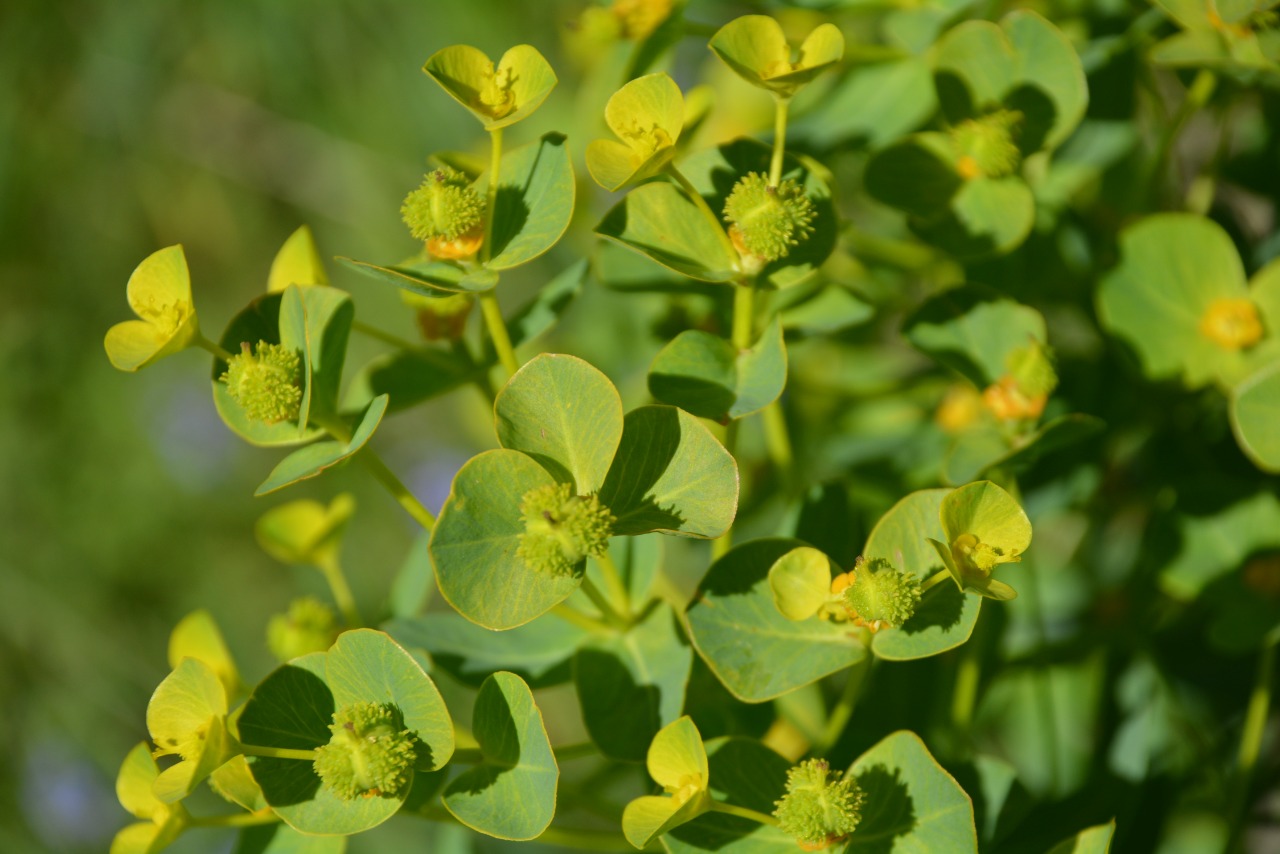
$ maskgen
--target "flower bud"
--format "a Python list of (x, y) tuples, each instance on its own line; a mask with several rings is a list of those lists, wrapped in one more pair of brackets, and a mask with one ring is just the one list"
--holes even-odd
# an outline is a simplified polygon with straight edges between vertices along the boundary
[(842, 779), (838, 773), (830, 770), (827, 761), (820, 759), (810, 759), (788, 770), (786, 792), (781, 800), (775, 802), (774, 816), (778, 819), (780, 829), (795, 838), (802, 848), (812, 851), (821, 850), (842, 840), (855, 830), (861, 820), (866, 796), (854, 779)]
[(857, 624), (866, 626), (874, 632), (884, 628), (899, 628), (913, 616), (921, 600), (920, 582), (914, 575), (896, 570), (887, 561), (880, 559), (870, 562), (859, 556), (852, 572), (852, 582), (840, 592), (843, 604)]
[(606, 549), (615, 519), (609, 508), (602, 504), (596, 495), (574, 496), (568, 484), (552, 484), (531, 490), (522, 498), (521, 509), (525, 523), (525, 531), (521, 536), (517, 554), (533, 569), (555, 575), (573, 575), (587, 555), (601, 555)]
[(393, 705), (359, 701), (336, 712), (330, 729), (333, 734), (329, 743), (317, 749), (313, 765), (318, 777), (341, 799), (350, 800), (358, 796), (396, 796), (402, 793), (411, 782), (413, 765), (415, 761), (417, 740), (413, 733), (404, 728), (400, 713)]
[(726, 201), (724, 212), (725, 220), (731, 224), (729, 234), (735, 246), (741, 254), (768, 262), (786, 257), (792, 248), (812, 235), (816, 208), (795, 179), (784, 180), (778, 187), (771, 187), (765, 174), (752, 172), (738, 181)]
[(402, 218), (415, 238), (428, 242), (436, 241), (439, 246), (457, 242), (462, 238), (476, 232), (483, 234), (482, 224), (485, 210), (485, 201), (472, 187), (464, 174), (449, 167), (443, 167), (427, 174), (421, 185), (406, 196), (401, 208)]
[(1014, 174), (1021, 162), (1021, 154), (1015, 142), (1016, 134), (1024, 120), (1021, 112), (1007, 110), (998, 110), (984, 116), (964, 121), (952, 128), (950, 133), (952, 144), (956, 154), (956, 168), (962, 178), (969, 179), (980, 177), (998, 178)]
[(1212, 302), (1200, 320), (1199, 327), (1200, 333), (1224, 350), (1235, 351), (1250, 348), (1263, 337), (1263, 329), (1256, 305), (1249, 298), (1219, 298)]
[(313, 597), (305, 597), (294, 600), (286, 613), (272, 615), (267, 630), (268, 645), (273, 655), (282, 662), (310, 653), (328, 650), (337, 636), (334, 612), (329, 606)]
[(229, 360), (227, 369), (219, 379), (226, 384), (230, 397), (242, 407), (249, 418), (269, 424), (285, 421), (297, 421), (303, 393), (302, 365), (299, 353), (282, 345), (259, 341), (255, 351), (248, 342), (242, 343), (242, 352)]

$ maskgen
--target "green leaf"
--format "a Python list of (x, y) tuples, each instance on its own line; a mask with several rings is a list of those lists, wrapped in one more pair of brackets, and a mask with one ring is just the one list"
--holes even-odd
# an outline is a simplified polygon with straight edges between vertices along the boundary
[[(1032, 434), (1009, 441), (996, 430), (971, 430), (961, 434), (947, 462), (946, 479), (949, 483), (960, 484), (971, 481), (990, 471), (1003, 468), (1016, 473), (1029, 467), (1043, 456), (1092, 438), (1105, 430), (1105, 422), (1093, 416), (1077, 413), (1060, 416), (1043, 424)], [(969, 436), (979, 435), (979, 443), (988, 440), (983, 448), (965, 447)]]
[(1180, 550), (1163, 568), (1160, 575), (1160, 587), (1169, 595), (1181, 601), (1192, 601), (1211, 583), (1241, 566), (1250, 555), (1267, 550), (1280, 548), (1280, 501), (1270, 492), (1260, 492), (1251, 497), (1238, 501), (1211, 515), (1203, 516), (1182, 516), (1178, 521)]
[(736, 461), (695, 417), (672, 406), (643, 406), (625, 415), (621, 442), (599, 495), (616, 517), (614, 534), (631, 536), (655, 531), (671, 534), (709, 539), (720, 536), (732, 523), (736, 514), (739, 484)]
[(645, 619), (624, 633), (588, 638), (574, 657), (574, 678), (583, 719), (591, 739), (605, 756), (622, 761), (641, 761), (658, 731), (678, 718), (684, 706), (685, 688), (692, 666), (693, 652), (677, 629), (675, 616), (670, 607), (664, 604), (652, 609)]
[(246, 757), (238, 754), (230, 759), (213, 772), (209, 779), (210, 787), (225, 799), (251, 812), (263, 809), (268, 806), (261, 789), (254, 779)]
[(305, 285), (328, 285), (329, 281), (309, 226), (303, 225), (293, 232), (283, 245), (273, 260), (268, 277), (267, 292), (272, 293), (282, 291), (292, 284)]
[[(572, 264), (541, 288), (534, 298), (517, 310), (506, 322), (513, 346), (519, 346), (536, 338), (553, 327), (581, 293), (582, 284), (590, 264), (585, 258)], [(491, 340), (486, 339), (486, 364), (496, 364), (497, 358)]]
[(1280, 360), (1254, 374), (1234, 388), (1231, 395), (1230, 412), (1232, 428), (1240, 447), (1253, 463), (1264, 471), (1272, 474), (1280, 473), (1280, 421)]
[(600, 490), (622, 437), (624, 420), (621, 401), (616, 389), (605, 375), (585, 361), (574, 356), (542, 354), (529, 361), (516, 373), (498, 395), (494, 405), (498, 439), (503, 447), (525, 453), (542, 465), (556, 480), (571, 484), (577, 494), (586, 495)]
[[(433, 572), (428, 551), (430, 532), (422, 531), (415, 538), (397, 572), (388, 597), (388, 606), (392, 620), (417, 618), (428, 605), (435, 587)], [(396, 639), (395, 633), (385, 629)]]
[(983, 692), (975, 720), (975, 737), (979, 745), (1009, 761), (1017, 768), (1019, 780), (1037, 797), (1059, 798), (1076, 791), (1085, 781), (1096, 757), (1079, 746), (1096, 744), (1099, 704), (1102, 697), (1104, 670), (1101, 655), (1082, 662), (1044, 667), (1005, 668)]
[(1024, 112), (1022, 149), (1027, 152), (1056, 147), (1064, 141), (1083, 117), (1088, 101), (1087, 83), (1080, 61), (1069, 41), (1053, 24), (1034, 12), (1018, 10), (1004, 17), (998, 25), (984, 21), (967, 21), (949, 31), (938, 43), (935, 64), (939, 96), (948, 118), (953, 122), (1004, 106)]
[(471, 274), (453, 264), (428, 258), (395, 265), (381, 265), (340, 256), (335, 260), (384, 284), (389, 284), (426, 298), (438, 298), (452, 294), (485, 292), (492, 289), (497, 283), (497, 276), (490, 271), (481, 271)]
[(236, 846), (232, 854), (344, 854), (347, 846), (347, 838), (340, 836), (315, 836), (305, 835), (283, 824), (244, 828), (239, 835)]
[(947, 852), (951, 854), (977, 854), (977, 839), (972, 802), (966, 793), (932, 756), (918, 736), (908, 731), (899, 731), (885, 738), (859, 757), (849, 771), (867, 796), (862, 822), (850, 837), (846, 850), (847, 854), (894, 851)]
[(684, 98), (678, 86), (667, 73), (655, 73), (636, 78), (627, 83), (610, 97), (605, 108), (605, 120), (616, 140), (594, 140), (587, 147), (586, 164), (594, 180), (606, 190), (615, 191), (629, 183), (642, 181), (659, 173), (672, 159), (683, 127), (685, 112)]
[(719, 222), (712, 222), (681, 189), (670, 183), (659, 181), (639, 186), (630, 192), (611, 209), (594, 231), (601, 236), (651, 259), (661, 265), (689, 278), (710, 282), (727, 282), (735, 277), (739, 258)]
[(777, 314), (757, 342), (749, 349), (736, 351), (732, 344), (719, 336), (698, 330), (685, 330), (659, 352), (650, 368), (649, 389), (656, 399), (679, 407), (695, 415), (724, 423), (760, 411), (780, 396), (786, 383), (787, 359), (780, 318)]
[(787, 552), (770, 567), (768, 574), (768, 582), (776, 607), (787, 619), (795, 621), (806, 620), (816, 615), (821, 607), (830, 600), (832, 578), (836, 571), (827, 555), (817, 549), (803, 546)]
[[(982, 597), (966, 596), (954, 585), (942, 582), (925, 593), (915, 615), (899, 628), (882, 630), (872, 635), (871, 648), (877, 657), (888, 660), (909, 660), (931, 656), (959, 646), (969, 639), (979, 615)], [(872, 530), (863, 552), (868, 560), (885, 559), (900, 570), (915, 575), (922, 583), (944, 566), (928, 543), (928, 538), (944, 538), (945, 534), (939, 518), (940, 509), (949, 489), (931, 489), (913, 492), (901, 500), (883, 516)]]
[(966, 533), (973, 534), (982, 542), (1009, 553), (1022, 554), (1031, 543), (1032, 529), (1026, 514), (1014, 499), (1004, 489), (989, 481), (980, 481), (963, 486), (946, 495), (941, 504), (940, 519), (949, 542)]
[(784, 330), (804, 335), (829, 335), (861, 324), (871, 319), (875, 313), (874, 308), (843, 285), (832, 283), (822, 283), (816, 288), (797, 287), (781, 295), (777, 303)]
[(1098, 313), (1103, 325), (1134, 347), (1148, 376), (1154, 379), (1179, 377), (1191, 388), (1216, 380), (1229, 382), (1246, 368), (1246, 354), (1222, 347), (1200, 331), (1200, 324), (1215, 300), (1248, 298), (1242, 262), (1229, 235), (1213, 221), (1192, 214), (1170, 213), (1148, 216), (1120, 233), (1121, 264), (1103, 278), (1098, 293)]
[(207, 610), (199, 609), (185, 616), (174, 629), (170, 635), (168, 647), (168, 661), (170, 668), (177, 668), (184, 658), (194, 658), (200, 660), (212, 670), (221, 682), (227, 697), (232, 697), (241, 690), (241, 681), (237, 667), (223, 636), (214, 618)]
[(321, 442), (296, 450), (278, 464), (255, 492), (255, 496), (262, 496), (307, 479), (315, 477), (350, 458), (360, 451), (367, 443), (380, 423), (387, 407), (388, 397), (384, 394), (374, 399), (358, 417), (350, 440), (345, 442), (336, 440)]
[[(711, 783), (710, 790), (716, 799), (767, 814), (772, 813), (775, 803), (784, 794), (786, 773), (792, 763), (759, 742), (743, 738), (717, 738), (706, 743)], [(669, 854), (691, 854), (695, 852), (716, 852), (720, 854), (793, 854), (798, 849), (795, 840), (777, 828), (722, 813), (710, 812), (669, 831), (662, 841)]]
[(964, 183), (956, 170), (956, 153), (948, 137), (941, 133), (927, 132), (913, 135), (892, 144), (874, 154), (867, 167), (864, 180), (867, 191), (878, 201), (920, 217), (935, 217), (949, 204)]
[[(370, 702), (394, 705), (403, 717), (404, 725), (419, 738), (418, 771), (432, 771), (448, 762), (454, 750), (453, 727), (448, 711), (434, 684), (415, 658), (383, 632), (361, 629), (343, 633), (328, 653), (313, 653), (294, 660), (271, 673), (255, 690), (239, 720), (240, 739), (247, 744), (277, 748), (312, 749), (329, 743), (334, 712), (357, 702)], [(309, 761), (253, 757), (249, 767), (272, 808), (289, 825), (302, 833), (326, 835), (358, 833), (380, 824), (400, 809), (409, 793), (405, 791), (343, 800), (322, 784)]]
[(159, 770), (147, 743), (143, 742), (135, 746), (127, 755), (118, 773), (115, 789), (119, 803), (135, 817), (149, 821), (163, 820), (173, 808), (156, 797), (153, 789)]
[(527, 685), (513, 673), (499, 672), (488, 678), (478, 693), (473, 714), (473, 731), (485, 761), (466, 771), (450, 783), (443, 793), (444, 806), (463, 824), (482, 833), (502, 839), (525, 840), (536, 838), (549, 826), (555, 811), (559, 770), (546, 733), (541, 714)]
[(712, 37), (708, 46), (726, 65), (747, 82), (785, 98), (791, 97), (797, 90), (843, 58), (845, 45), (844, 38), (839, 28), (830, 23), (821, 24), (805, 38), (793, 63), (793, 49), (788, 43), (779, 23), (771, 17), (762, 15), (748, 15), (737, 18), (724, 26)]
[[(813, 234), (780, 259), (767, 264), (756, 279), (764, 287), (780, 289), (796, 286), (811, 277), (833, 253), (837, 241), (838, 221), (833, 204), (831, 188), (821, 170), (814, 168), (814, 162), (787, 155), (784, 159), (782, 178), (795, 180), (814, 204)], [(682, 169), (694, 187), (707, 201), (713, 211), (722, 212), (736, 182), (751, 172), (770, 174), (771, 148), (751, 139), (744, 138), (693, 154), (683, 162)]]
[(747, 702), (763, 702), (846, 668), (862, 660), (868, 654), (857, 632), (848, 626), (822, 620), (790, 621), (778, 610), (768, 583), (768, 574), (775, 561), (803, 543), (785, 539), (760, 539), (737, 546), (711, 566), (686, 613), (692, 644), (733, 696)]
[[(857, 141), (872, 149), (879, 149), (926, 123), (937, 111), (937, 99), (930, 68), (920, 57), (908, 57), (900, 60), (852, 68), (815, 106), (793, 125), (795, 132), (811, 144), (824, 148)], [(872, 173), (868, 172), (865, 179), (870, 180)]]
[[(502, 155), (493, 224), (491, 257), (485, 266), (490, 271), (506, 270), (529, 262), (545, 253), (562, 237), (572, 218), (575, 195), (575, 181), (565, 135), (550, 132), (534, 142)], [(477, 179), (475, 187), (482, 194), (489, 184), (487, 171)]]
[(1033, 342), (1047, 343), (1046, 326), (1043, 316), (1034, 309), (1002, 296), (991, 289), (969, 284), (948, 290), (928, 300), (904, 322), (903, 333), (913, 345), (945, 366), (959, 372), (980, 390), (995, 382), (1008, 372), (1007, 361), (1010, 353)]
[[(524, 119), (536, 111), (558, 82), (550, 63), (531, 45), (518, 45), (508, 50), (496, 65), (481, 51), (468, 45), (454, 45), (439, 50), (428, 59), (422, 69), (453, 98), (467, 109), (490, 131), (506, 127)], [(508, 99), (493, 98), (496, 93), (509, 95)], [(505, 93), (492, 91), (495, 86), (500, 90), (505, 88)], [(502, 87), (503, 77), (508, 82), (507, 87)]]
[(451, 493), (441, 510), (431, 539), (430, 552), (441, 594), (465, 618), (487, 628), (497, 630), (509, 629), (531, 621), (568, 597), (580, 583), (580, 576), (557, 576), (528, 567), (517, 552), (525, 527), (520, 505), (526, 492), (555, 482), (543, 467), (522, 452), (503, 449), (482, 453), (463, 466), (454, 479)]
[(912, 220), (910, 225), (920, 236), (960, 259), (971, 260), (1010, 252), (1025, 240), (1035, 222), (1034, 195), (1021, 177), (1011, 176), (1003, 178), (976, 177), (963, 183), (951, 200), (949, 210), (939, 218), (927, 220)]
[(1116, 827), (1114, 819), (1106, 824), (1087, 828), (1071, 838), (1060, 843), (1050, 850), (1047, 854), (1108, 854)]
[(384, 625), (384, 629), (405, 646), (423, 649), (430, 653), (436, 666), (465, 684), (477, 687), (490, 675), (500, 670), (512, 671), (534, 687), (544, 687), (565, 682), (571, 677), (570, 660), (588, 634), (580, 628), (560, 619), (536, 620), (506, 631), (493, 632), (452, 613), (433, 613), (411, 618), (394, 620)]
[(140, 263), (131, 275), (127, 287), (127, 302), (138, 319), (119, 323), (109, 329), (104, 340), (104, 347), (113, 366), (119, 370), (134, 372), (165, 356), (185, 349), (199, 334), (197, 317), (191, 295), (189, 271), (182, 245), (174, 245), (154, 252)]
[(351, 382), (345, 402), (348, 409), (364, 409), (375, 397), (388, 396), (388, 414), (394, 414), (441, 395), (484, 376), (486, 369), (483, 365), (478, 365), (465, 355), (437, 348), (423, 348), (411, 350), (400, 350), (380, 356), (365, 365)]

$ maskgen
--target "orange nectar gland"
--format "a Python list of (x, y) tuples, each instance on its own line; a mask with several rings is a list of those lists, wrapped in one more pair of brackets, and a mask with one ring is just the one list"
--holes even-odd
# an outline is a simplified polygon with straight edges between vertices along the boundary
[(1048, 394), (1030, 395), (1025, 394), (1015, 379), (1011, 375), (1006, 375), (983, 391), (982, 396), (983, 403), (990, 412), (1001, 420), (1036, 420), (1042, 415), (1048, 399)]
[(444, 166), (425, 175), (422, 184), (406, 196), (401, 208), (402, 219), (416, 238), (425, 241), (427, 250), (434, 257), (452, 260), (462, 260), (474, 256), (483, 243), (485, 200), (472, 188), (465, 174)]
[(1199, 329), (1201, 334), (1223, 349), (1233, 351), (1247, 349), (1263, 338), (1263, 327), (1255, 304), (1247, 298), (1218, 298), (1211, 303), (1200, 320)]
[(983, 403), (981, 395), (969, 385), (957, 383), (948, 389), (935, 414), (935, 422), (945, 432), (954, 434), (960, 432), (977, 421), (981, 414)]

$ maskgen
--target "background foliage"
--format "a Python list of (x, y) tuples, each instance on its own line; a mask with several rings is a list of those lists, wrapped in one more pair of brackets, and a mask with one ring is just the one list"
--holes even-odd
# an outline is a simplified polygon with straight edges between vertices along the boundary
[[(203, 359), (166, 359), (140, 383), (113, 371), (101, 355), (101, 331), (121, 316), (121, 282), (153, 248), (183, 242), (196, 277), (202, 316), (225, 319), (261, 290), (272, 254), (301, 221), (310, 224), (326, 254), (389, 259), (407, 251), (397, 205), (432, 150), (481, 148), (471, 117), (447, 102), (418, 68), (438, 46), (467, 41), (494, 56), (518, 41), (538, 45), (562, 78), (535, 121), (511, 130), (513, 146), (553, 127), (569, 133), (581, 193), (573, 229), (549, 256), (502, 287), (507, 307), (597, 245), (590, 232), (612, 200), (585, 180), (584, 144), (606, 133), (600, 118), (614, 79), (581, 75), (565, 31), (581, 2), (327, 3), (270, 0), (56, 4), (10, 0), (0, 21), (0, 281), (0, 513), (0, 697), (6, 756), (0, 775), (0, 849), (98, 852), (124, 820), (111, 789), (120, 758), (145, 735), (140, 710), (165, 671), (165, 638), (180, 616), (201, 605), (216, 613), (246, 674), (270, 667), (260, 627), (299, 590), (323, 591), (316, 574), (279, 566), (253, 543), (252, 524), (272, 499), (250, 500), (272, 456), (231, 436), (209, 404)], [(807, 424), (838, 427), (795, 436), (805, 481), (830, 483), (799, 519), (799, 532), (848, 567), (876, 521), (908, 490), (935, 486), (946, 440), (933, 414), (950, 380), (897, 333), (929, 353), (931, 315), (914, 313), (933, 290), (964, 278), (994, 287), (1044, 314), (1059, 361), (1061, 411), (1099, 416), (1111, 429), (1032, 467), (1022, 480), (1037, 539), (1022, 581), (1037, 592), (986, 614), (991, 624), (961, 651), (983, 664), (974, 730), (983, 749), (1006, 758), (1038, 801), (1025, 850), (1042, 851), (1086, 825), (1118, 817), (1117, 851), (1190, 851), (1215, 832), (1261, 635), (1275, 623), (1276, 485), (1239, 452), (1219, 393), (1145, 381), (1132, 350), (1102, 330), (1093, 308), (1098, 279), (1118, 262), (1119, 231), (1139, 213), (1189, 208), (1213, 214), (1253, 272), (1278, 253), (1273, 209), (1280, 196), (1280, 103), (1274, 90), (1220, 87), (1204, 112), (1182, 115), (1194, 76), (1149, 68), (1144, 52), (1180, 28), (1149, 6), (1102, 1), (1035, 4), (1072, 38), (1090, 81), (1087, 121), (1059, 157), (1069, 166), (1037, 189), (1038, 219), (1016, 253), (961, 269), (914, 244), (900, 216), (859, 193), (837, 201), (857, 228), (839, 276), (854, 300), (842, 309), (867, 322), (794, 347), (790, 404)], [(796, 110), (792, 145), (819, 155), (843, 185), (858, 186), (869, 152), (918, 129), (928, 118), (918, 59), (908, 56), (848, 74), (826, 100)], [(620, 296), (590, 284), (543, 350), (566, 349), (606, 371), (630, 409), (648, 401), (647, 370), (665, 341), (706, 310), (696, 297)], [(466, 389), (381, 426), (378, 449), (434, 510), (463, 461), (492, 445), (490, 413)], [(960, 653), (878, 669), (849, 735), (832, 754), (843, 765), (904, 724), (945, 745), (955, 673), (967, 666)], [(288, 496), (326, 498), (345, 488), (368, 510), (349, 534), (345, 561), (359, 600), (378, 602), (413, 540), (415, 528), (359, 471), (339, 471)], [(709, 78), (727, 95), (699, 137), (707, 144), (769, 127), (769, 101), (727, 75), (696, 36), (678, 47), (671, 71), (684, 86)], [(416, 332), (394, 293), (333, 264), (329, 271), (370, 321), (410, 338)], [(1004, 5), (953, 3), (913, 5), (889, 25), (908, 45), (965, 13), (999, 20)], [(740, 539), (795, 531), (795, 510), (771, 501), (768, 474), (745, 473), (760, 487), (746, 494)], [(436, 832), (440, 846), (464, 845), (447, 831), (394, 823), (351, 841), (350, 851), (396, 851)], [(880, 5), (808, 3), (793, 6), (848, 6), (835, 17), (869, 51), (888, 12)], [(553, 740), (580, 727), (569, 687), (538, 692)], [(668, 559), (681, 594), (691, 593), (705, 564), (705, 545), (676, 544)], [(774, 711), (766, 704), (703, 727), (703, 735), (762, 734)], [(693, 0), (686, 14), (715, 26), (756, 5)], [(1256, 793), (1262, 834), (1278, 771), (1273, 751), (1264, 751)], [(230, 838), (215, 833), (186, 836), (174, 851), (226, 850)], [(719, 683), (696, 659), (690, 713)], [(353, 339), (352, 365), (381, 351), (368, 340)], [(996, 839), (1006, 815), (978, 815)], [(760, 436), (744, 430), (745, 453), (759, 455)], [(811, 311), (806, 328), (820, 330), (828, 312)], [(803, 704), (780, 707), (803, 725)], [(1236, 578), (1264, 579), (1247, 592)]]

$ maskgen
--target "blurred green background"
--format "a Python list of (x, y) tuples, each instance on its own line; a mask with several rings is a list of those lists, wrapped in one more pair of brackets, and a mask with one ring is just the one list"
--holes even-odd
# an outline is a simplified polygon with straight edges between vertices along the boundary
[[(0, 764), (0, 851), (103, 851), (128, 817), (114, 800), (113, 777), (128, 748), (144, 738), (146, 699), (166, 672), (166, 635), (183, 614), (203, 605), (219, 619), (247, 678), (258, 679), (270, 666), (262, 626), (300, 590), (321, 593), (317, 577), (273, 563), (255, 544), (251, 528), (258, 514), (283, 500), (353, 490), (361, 507), (347, 543), (347, 565), (358, 597), (374, 611), (414, 534), (409, 518), (355, 469), (265, 500), (251, 498), (255, 486), (281, 453), (247, 447), (220, 423), (208, 394), (208, 357), (186, 352), (135, 377), (114, 372), (101, 349), (105, 329), (128, 316), (124, 286), (135, 264), (160, 246), (184, 244), (202, 326), (213, 338), (239, 307), (263, 290), (270, 261), (284, 239), (303, 222), (312, 226), (324, 254), (393, 260), (415, 249), (398, 216), (400, 200), (420, 179), (432, 150), (484, 150), (481, 129), (419, 70), (426, 57), (443, 45), (467, 41), (496, 56), (512, 44), (528, 41), (548, 54), (562, 83), (535, 121), (513, 131), (511, 145), (573, 124), (575, 81), (559, 50), (561, 30), (582, 2), (225, 0), (61, 2), (5, 0), (0, 15), (0, 358), (7, 369), (0, 383), (0, 718), (6, 761)], [(439, 508), (454, 470), (486, 439), (487, 417), (478, 395), (467, 389), (383, 425), (378, 450), (432, 508)], [(362, 318), (412, 338), (412, 319), (394, 294), (331, 264), (335, 284), (353, 291)], [(573, 257), (572, 240), (541, 266), (514, 278), (507, 305)], [(230, 850), (229, 834), (191, 833), (173, 850)], [(352, 851), (386, 851), (404, 827), (353, 840)], [(369, 339), (356, 339), (348, 365), (358, 365), (379, 350)], [(569, 322), (582, 327), (580, 303)]]

